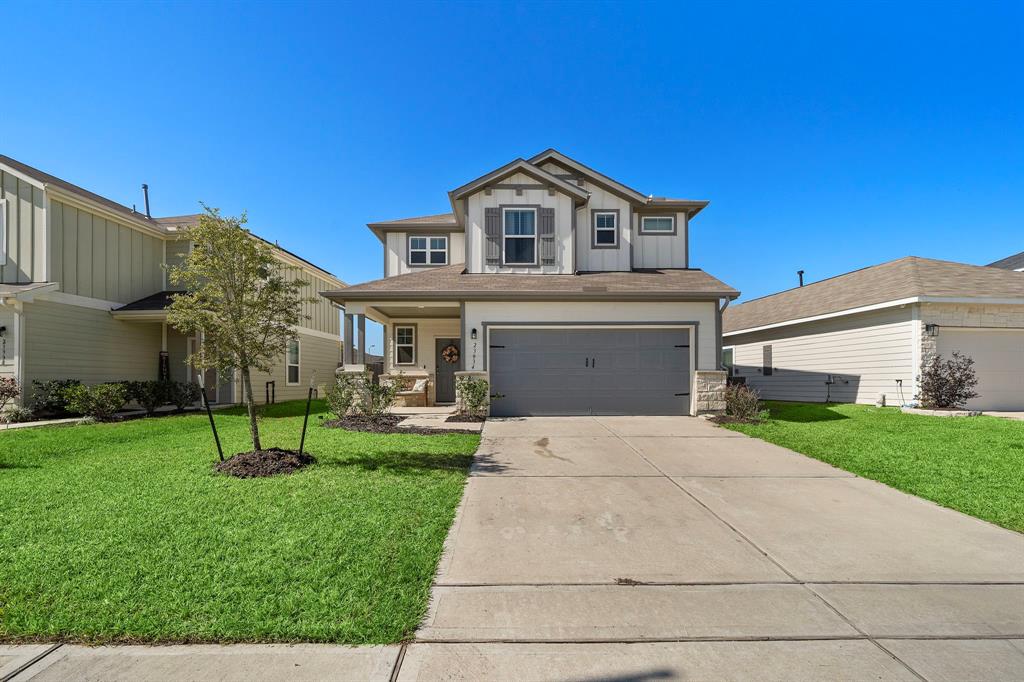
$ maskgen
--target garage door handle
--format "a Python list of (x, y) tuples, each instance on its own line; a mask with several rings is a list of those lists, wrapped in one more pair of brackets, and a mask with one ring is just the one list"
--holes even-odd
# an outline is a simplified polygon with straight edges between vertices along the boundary
[(595, 358), (591, 360), (591, 368), (596, 367), (596, 358)]
[(691, 394), (687, 392), (688, 393), (675, 393), (674, 396), (679, 397), (684, 396), (688, 396)]
[(589, 367), (589, 358), (585, 358), (585, 367)]

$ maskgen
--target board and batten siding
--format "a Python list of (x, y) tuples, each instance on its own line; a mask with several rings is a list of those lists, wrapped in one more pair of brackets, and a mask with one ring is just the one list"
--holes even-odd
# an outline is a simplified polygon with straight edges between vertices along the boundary
[(46, 219), (44, 191), (10, 173), (0, 170), (0, 197), (6, 209), (5, 224), (6, 236), (0, 242), (5, 248), (5, 264), (0, 265), (0, 284), (20, 284), (46, 281), (45, 263), (46, 255)]
[[(633, 268), (688, 268), (687, 237), (688, 225), (686, 212), (659, 211), (649, 208), (634, 213), (633, 222)], [(666, 216), (675, 215), (675, 234), (641, 234), (642, 216)]]
[(26, 336), (23, 384), (30, 385), (33, 380), (76, 379), (88, 384), (125, 380), (149, 380), (158, 378), (161, 324), (120, 321), (112, 318), (109, 311), (48, 301), (36, 300), (24, 307), (24, 323)]
[[(725, 336), (723, 343), (725, 348), (733, 348), (733, 362), (737, 373), (765, 399), (813, 402), (825, 402), (827, 393), (825, 381), (832, 375), (836, 381), (827, 392), (833, 402), (875, 403), (884, 393), (888, 404), (900, 404), (898, 380), (902, 380), (903, 399), (912, 400), (914, 390), (914, 331), (911, 306), (904, 306), (751, 333)], [(763, 376), (763, 364), (765, 345), (771, 345), (772, 376)]]
[[(410, 267), (408, 260), (408, 239), (410, 234), (406, 232), (386, 232), (385, 251), (384, 277), (389, 277), (424, 270), (427, 266)], [(415, 236), (432, 237), (447, 237), (449, 241), (449, 254), (450, 264), (465, 263), (465, 234), (461, 232), (448, 232), (440, 229), (437, 233), (417, 232)]]
[(57, 282), (64, 293), (114, 302), (128, 303), (164, 290), (164, 284), (164, 240), (53, 199), (50, 203), (51, 219), (51, 252), (53, 256), (50, 279)]
[(307, 318), (299, 322), (299, 326), (334, 335), (340, 339), (340, 312), (334, 303), (319, 294), (326, 291), (338, 289), (338, 285), (325, 279), (293, 266), (288, 266), (283, 275), (289, 281), (299, 280), (305, 282), (305, 286), (300, 290), (299, 294), (304, 300), (301, 306), (302, 314)]
[[(521, 195), (517, 195), (515, 189), (492, 189), (489, 195), (483, 189), (468, 197), (466, 222), (467, 270), (472, 273), (570, 274), (574, 272), (573, 255), (573, 228), (574, 198), (560, 192), (550, 195), (547, 189), (523, 189)], [(520, 266), (486, 265), (484, 261), (485, 240), (484, 235), (484, 224), (485, 208), (510, 207), (516, 206), (554, 208), (556, 256), (554, 265)], [(537, 180), (518, 172), (499, 184), (537, 185)], [(537, 228), (539, 233), (539, 219)]]
[[(184, 265), (190, 250), (190, 241), (182, 238), (172, 238), (166, 242), (166, 263), (167, 267), (180, 267)], [(168, 290), (179, 291), (184, 290), (184, 286), (180, 284), (173, 284), (168, 277), (166, 288)]]
[[(630, 229), (632, 212), (631, 204), (617, 195), (585, 181), (582, 187), (591, 193), (587, 203), (577, 210), (576, 225), (576, 248), (577, 258), (576, 269), (580, 271), (629, 271), (631, 267), (631, 250), (632, 234)], [(618, 211), (618, 248), (593, 248), (593, 213), (602, 210)]]

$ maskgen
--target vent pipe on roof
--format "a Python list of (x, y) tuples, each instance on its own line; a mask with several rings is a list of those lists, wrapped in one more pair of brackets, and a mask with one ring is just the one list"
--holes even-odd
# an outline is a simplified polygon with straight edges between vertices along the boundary
[(797, 272), (799, 280), (799, 286), (802, 287), (804, 286), (804, 270), (799, 270)]
[(151, 218), (149, 197), (148, 184), (142, 183), (142, 189), (144, 194), (145, 206), (145, 211), (147, 218)]

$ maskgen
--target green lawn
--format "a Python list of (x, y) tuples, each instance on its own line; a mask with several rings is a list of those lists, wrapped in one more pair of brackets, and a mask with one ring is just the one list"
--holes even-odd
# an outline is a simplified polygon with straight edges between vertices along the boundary
[[(241, 480), (211, 473), (216, 454), (205, 414), (99, 425), (0, 431), (0, 641), (43, 639), (101, 641), (319, 641), (347, 643), (387, 643), (409, 637), (425, 612), (431, 581), (479, 439), (476, 435), (376, 435), (324, 429), (313, 415), (305, 447), (320, 461), (303, 471), (277, 478)], [(262, 423), (264, 446), (298, 447), (303, 403), (284, 403), (271, 407)], [(245, 413), (237, 409), (215, 413), (227, 453), (249, 449)]]
[(730, 425), (726, 427), (794, 450), (859, 475), (1011, 529), (1024, 532), (1024, 423), (991, 417), (947, 418), (904, 414), (895, 408), (878, 408), (864, 405), (769, 402), (770, 420), (759, 425)]

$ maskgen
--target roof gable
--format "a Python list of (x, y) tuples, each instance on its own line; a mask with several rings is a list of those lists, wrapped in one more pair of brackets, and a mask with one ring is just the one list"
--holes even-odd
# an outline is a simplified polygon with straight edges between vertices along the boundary
[(517, 173), (522, 173), (544, 184), (548, 184), (555, 189), (582, 201), (586, 201), (590, 194), (581, 188), (545, 171), (521, 158), (518, 158), (508, 164), (475, 179), (449, 192), (449, 196), (454, 205), (457, 200), (483, 189), (489, 185), (500, 181)]
[(640, 203), (647, 203), (648, 198), (638, 191), (611, 178), (559, 152), (552, 147), (531, 158), (528, 162), (538, 166), (543, 163), (551, 161), (569, 170), (574, 171), (588, 178), (596, 184), (612, 191), (627, 199)]

